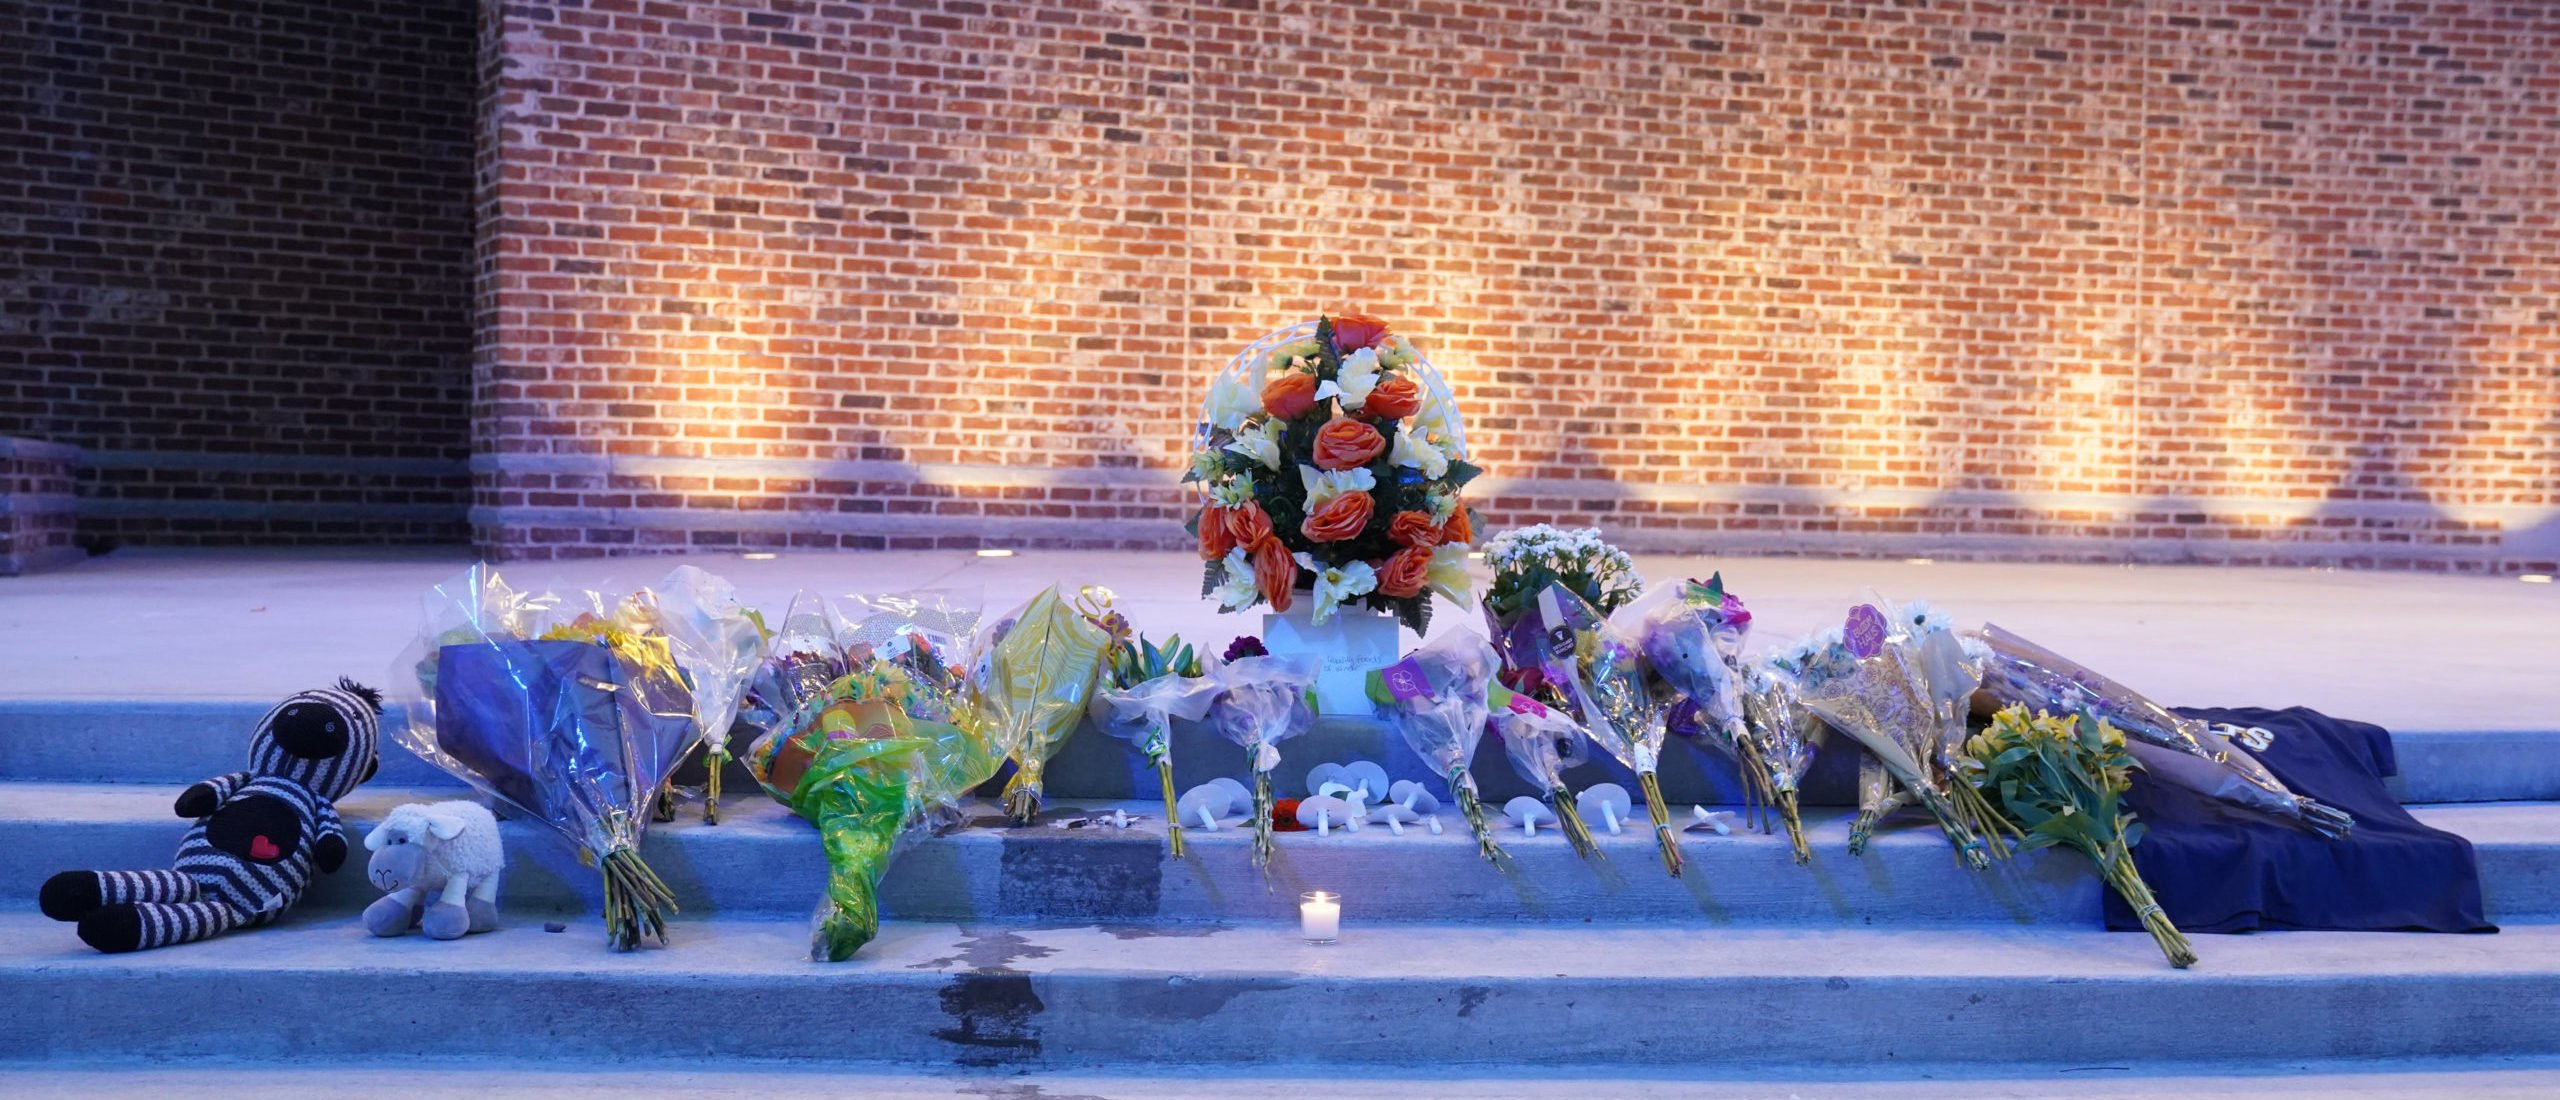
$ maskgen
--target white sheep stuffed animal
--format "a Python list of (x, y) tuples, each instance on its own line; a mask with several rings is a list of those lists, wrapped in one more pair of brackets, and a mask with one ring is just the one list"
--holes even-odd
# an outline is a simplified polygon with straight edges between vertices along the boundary
[(392, 938), (418, 926), (432, 939), (449, 940), (498, 927), (496, 902), (504, 855), (497, 823), (489, 809), (469, 800), (395, 806), (363, 841), (369, 852), (368, 879), (388, 894), (367, 908), (362, 918), (371, 934)]

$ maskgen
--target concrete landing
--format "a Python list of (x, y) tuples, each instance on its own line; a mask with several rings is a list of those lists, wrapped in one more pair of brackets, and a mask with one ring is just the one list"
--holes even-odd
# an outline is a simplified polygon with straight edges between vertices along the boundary
[[(2499, 578), (2311, 570), (1638, 556), (1641, 572), (1656, 584), (1718, 569), (1755, 610), (1755, 641), (1771, 646), (1832, 625), (1869, 590), (1896, 601), (1926, 600), (1968, 623), (1995, 621), (2174, 705), (2304, 705), (2407, 732), (2560, 731), (2560, 632), (2547, 628), (2560, 608), (2560, 587)], [(380, 678), (417, 627), (420, 594), (470, 563), (464, 552), (125, 551), (47, 575), (0, 580), (0, 698), (265, 699), (341, 674)], [(1198, 562), (1179, 553), (1029, 551), (996, 560), (951, 551), (788, 555), (762, 561), (727, 555), (530, 563), (502, 569), (520, 587), (650, 584), (683, 560), (729, 577), (752, 603), (779, 608), (801, 587), (834, 594), (937, 587), (979, 591), (991, 609), (1020, 602), (1046, 583), (1107, 585), (1140, 629), (1223, 643), (1260, 627), (1259, 615), (1221, 615), (1197, 596)], [(1473, 620), (1442, 605), (1434, 631)]]

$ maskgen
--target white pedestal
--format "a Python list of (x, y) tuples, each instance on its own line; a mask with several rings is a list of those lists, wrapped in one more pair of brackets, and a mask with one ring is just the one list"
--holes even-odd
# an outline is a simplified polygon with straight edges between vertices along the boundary
[(1401, 656), (1401, 627), (1391, 615), (1362, 609), (1338, 609), (1330, 621), (1319, 626), (1312, 621), (1312, 599), (1302, 592), (1289, 613), (1264, 615), (1264, 644), (1274, 655), (1314, 654), (1320, 662), (1316, 691), (1318, 712), (1330, 715), (1368, 715), (1374, 711), (1366, 693), (1367, 673), (1394, 663)]

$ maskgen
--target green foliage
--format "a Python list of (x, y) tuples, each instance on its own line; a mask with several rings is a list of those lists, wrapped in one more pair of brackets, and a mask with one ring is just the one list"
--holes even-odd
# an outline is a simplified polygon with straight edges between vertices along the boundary
[(2136, 764), (2117, 729), (2088, 717), (2057, 717), (2012, 706), (1999, 712), (1985, 729), (1967, 740), (1960, 763), (1968, 778), (2020, 829), (2022, 849), (2067, 845), (2102, 861), (2109, 850), (2137, 841), (2140, 829), (2119, 802)]

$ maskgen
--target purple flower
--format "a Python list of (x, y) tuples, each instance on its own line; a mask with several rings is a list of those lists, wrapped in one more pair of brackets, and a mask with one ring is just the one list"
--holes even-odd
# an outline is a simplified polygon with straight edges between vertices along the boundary
[(1236, 638), (1225, 650), (1222, 661), (1231, 662), (1247, 657), (1268, 655), (1268, 650), (1258, 637), (1247, 635)]

